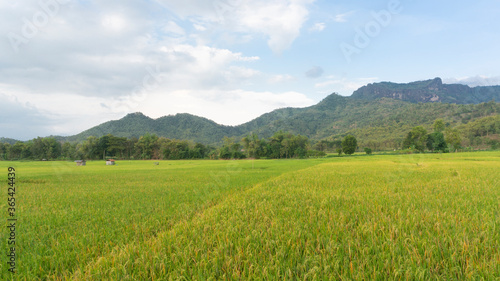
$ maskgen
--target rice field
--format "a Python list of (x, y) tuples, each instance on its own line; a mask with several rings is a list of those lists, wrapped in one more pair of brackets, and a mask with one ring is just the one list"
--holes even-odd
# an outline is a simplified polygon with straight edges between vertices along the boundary
[[(0, 280), (500, 280), (500, 152), (477, 153), (338, 157), (305, 160), (161, 161), (156, 165), (151, 161), (118, 161), (116, 166), (107, 166), (102, 162), (88, 162), (86, 167), (78, 167), (72, 162), (0, 162), (6, 180), (8, 165), (16, 167), (17, 187), (16, 274), (9, 273), (7, 263), (8, 245), (4, 242), (0, 272)], [(7, 184), (5, 180), (0, 205), (7, 226)], [(5, 230), (0, 233), (2, 241), (7, 241), (9, 233)]]

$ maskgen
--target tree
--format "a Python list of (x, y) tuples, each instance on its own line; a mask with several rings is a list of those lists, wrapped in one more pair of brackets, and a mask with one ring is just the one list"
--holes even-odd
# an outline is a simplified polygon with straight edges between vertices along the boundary
[(109, 153), (112, 157), (116, 157), (118, 156), (123, 157), (123, 154), (126, 148), (127, 138), (123, 137), (123, 138), (112, 136), (114, 135), (108, 134), (107, 147), (107, 149)]
[(102, 155), (102, 159), (105, 160), (106, 158), (107, 151), (109, 147), (109, 142), (111, 137), (112, 137), (109, 133), (108, 135), (105, 135), (99, 138), (98, 143), (98, 155)]
[(426, 147), (427, 145), (428, 150), (433, 151), (438, 151), (445, 152), (447, 148), (447, 145), (444, 136), (442, 132), (433, 132), (427, 136)]
[(234, 138), (230, 138), (226, 137), (224, 139), (224, 144), (222, 148), (220, 150), (219, 157), (222, 159), (241, 159), (245, 158), (245, 156), (241, 151), (241, 145), (238, 141), (237, 143)]
[(372, 154), (372, 149), (370, 148), (365, 147), (364, 150), (366, 153), (367, 154), (369, 155)]
[(201, 159), (205, 158), (208, 151), (207, 147), (204, 145), (200, 143), (196, 143), (193, 149), (192, 150), (192, 158), (197, 159)]
[(8, 145), (0, 142), (0, 160), (6, 160), (6, 150), (7, 152), (6, 145)]
[(357, 146), (357, 141), (355, 137), (351, 135), (347, 135), (342, 142), (342, 150), (345, 154), (349, 155), (353, 154), (356, 150)]
[(128, 139), (125, 144), (125, 152), (128, 159), (134, 159), (136, 152), (135, 148), (138, 141), (139, 140), (135, 137), (131, 137), (133, 138)]
[(406, 148), (413, 147), (417, 150), (421, 152), (424, 152), (426, 147), (427, 142), (427, 131), (421, 126), (417, 126), (412, 129), (407, 135), (407, 136), (403, 142), (403, 146)]
[(62, 149), (62, 146), (60, 142), (59, 142), (54, 138), (48, 137), (50, 138), (43, 138), (43, 142), (45, 158), (48, 159), (56, 159), (60, 157)]
[(80, 145), (78, 154), (83, 159), (98, 159), (99, 154), (98, 149), (98, 145), (99, 139), (94, 136), (89, 136), (86, 141), (85, 141)]
[(253, 133), (249, 135), (248, 135), (242, 139), (243, 146), (249, 158), (254, 158), (259, 159), (262, 155), (262, 148), (260, 139), (259, 139), (257, 134)]
[(461, 146), (461, 139), (459, 131), (455, 128), (456, 129), (450, 129), (446, 130), (445, 140), (451, 147), (454, 151), (457, 151)]
[(47, 157), (45, 155), (44, 143), (42, 138), (40, 137), (38, 137), (32, 140), (31, 152), (33, 159), (38, 160), (40, 160)]
[(443, 119), (436, 119), (433, 125), (434, 132), (440, 132), (442, 133), (445, 129), (445, 123)]
[(3, 151), (4, 155), (3, 153), (3, 159), (5, 160), (9, 160), (10, 158), (10, 151), (12, 147), (12, 145), (8, 143), (4, 143)]
[(11, 160), (16, 160), (23, 159), (26, 149), (26, 145), (22, 142), (21, 141), (17, 141), (14, 145), (10, 146), (8, 152), (8, 158)]
[(141, 136), (135, 146), (142, 159), (151, 159), (154, 155), (158, 154), (156, 150), (158, 149), (158, 147), (157, 143), (158, 137), (156, 134), (151, 134), (147, 133), (143, 136)]
[(64, 159), (74, 159), (76, 155), (76, 149), (77, 145), (76, 144), (72, 144), (68, 142), (64, 142), (62, 145), (62, 147), (61, 154)]

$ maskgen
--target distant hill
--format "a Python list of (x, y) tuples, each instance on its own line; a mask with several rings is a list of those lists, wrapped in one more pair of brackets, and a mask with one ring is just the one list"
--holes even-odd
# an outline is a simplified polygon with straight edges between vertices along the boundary
[(97, 126), (65, 139), (68, 141), (81, 141), (90, 136), (94, 136), (99, 137), (107, 134), (111, 134), (120, 137), (125, 137), (129, 138), (134, 137), (138, 138), (146, 133), (155, 134), (173, 139), (190, 140), (205, 143), (212, 143), (216, 142), (226, 135), (234, 135), (236, 131), (234, 127), (220, 125), (208, 119), (188, 114), (179, 114), (172, 116), (165, 116), (157, 119), (153, 119), (139, 112), (129, 114), (119, 120), (110, 121)]
[[(491, 100), (500, 101), (500, 86), (482, 87), (472, 87), (456, 84), (443, 84), (440, 78), (430, 80), (401, 84), (386, 82), (370, 84), (359, 89), (349, 98), (333, 93), (317, 104), (306, 108), (285, 108), (274, 110), (240, 126), (225, 126), (208, 119), (188, 114), (176, 114), (153, 119), (139, 112), (129, 114), (121, 119), (107, 122), (70, 137), (54, 137), (61, 141), (81, 142), (92, 136), (100, 137), (109, 134), (121, 137), (138, 138), (148, 133), (172, 139), (187, 140), (212, 145), (220, 145), (226, 136), (240, 138), (251, 133), (256, 133), (262, 138), (267, 138), (281, 130), (306, 136), (313, 140), (341, 138), (347, 134), (352, 134), (360, 138), (360, 146), (368, 142), (380, 144), (381, 147), (395, 147), (394, 143), (399, 143), (413, 126), (422, 125), (430, 129), (434, 120), (440, 118), (444, 119), (448, 126), (462, 128), (472, 122), (481, 122), (490, 116), (498, 116), (500, 109), (500, 103)], [(13, 144), (16, 140), (2, 138), (0, 142), (7, 142)]]
[(500, 111), (500, 104), (493, 102), (477, 104), (421, 103), (417, 104), (389, 98), (383, 98), (372, 100), (347, 97), (332, 94), (316, 105), (305, 108), (289, 108), (279, 109), (263, 115), (247, 123), (237, 126), (224, 126), (207, 119), (187, 114), (180, 114), (152, 119), (140, 113), (129, 114), (120, 120), (110, 121), (68, 138), (69, 141), (83, 141), (90, 135), (99, 137), (108, 134), (124, 137), (139, 137), (147, 133), (153, 133), (167, 138), (189, 140), (206, 144), (220, 144), (225, 136), (239, 138), (252, 132), (256, 133), (261, 137), (268, 138), (281, 129), (292, 133), (304, 135), (314, 140), (341, 137), (349, 133), (359, 136), (365, 141), (377, 142), (387, 146), (402, 139), (411, 128), (418, 125), (423, 125), (430, 128), (435, 119), (442, 118), (451, 126), (456, 126), (488, 116), (497, 115)]
[(404, 84), (400, 84), (388, 82), (375, 83), (364, 86), (354, 92), (351, 97), (355, 99), (373, 100), (381, 98), (388, 98), (411, 102), (413, 103), (424, 102), (424, 103), (431, 102), (453, 103), (460, 104), (477, 104), (493, 100), (500, 101), (500, 86), (476, 87), (472, 88), (466, 85), (456, 84), (443, 84), (441, 78), (436, 78), (431, 80), (415, 82)]
[(8, 143), (12, 145), (16, 143), (17, 142), (19, 141), (14, 139), (1, 137), (0, 139), (0, 143)]

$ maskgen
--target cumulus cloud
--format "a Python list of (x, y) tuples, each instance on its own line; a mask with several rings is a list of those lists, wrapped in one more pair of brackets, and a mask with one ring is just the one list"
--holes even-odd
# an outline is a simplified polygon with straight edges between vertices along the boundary
[[(233, 36), (235, 42), (247, 42), (264, 39), (275, 54), (286, 50), (300, 34), (301, 29), (308, 17), (308, 6), (315, 0), (276, 0), (272, 1), (228, 0), (205, 1), (199, 0), (176, 1), (172, 0), (161, 0), (145, 2), (111, 0), (107, 1), (69, 1), (45, 10), (37, 0), (24, 0), (22, 5), (16, 2), (2, 2), (0, 12), (0, 34), (14, 34), (18, 40), (13, 46), (11, 38), (4, 36), (0, 43), (0, 91), (17, 98), (1, 108), (5, 115), (7, 108), (16, 108), (28, 119), (18, 119), (18, 124), (35, 124), (38, 129), (28, 130), (35, 138), (37, 133), (50, 134), (73, 134), (108, 120), (118, 118), (127, 112), (140, 111), (154, 115), (184, 112), (210, 117), (225, 123), (243, 122), (260, 114), (282, 106), (307, 106), (313, 102), (304, 95), (294, 92), (278, 93), (253, 91), (244, 89), (259, 82), (270, 83), (292, 80), (290, 75), (278, 75), (270, 79), (270, 75), (255, 69), (254, 65), (260, 58), (252, 54), (244, 54), (220, 47), (216, 39)], [(238, 117), (221, 117), (227, 107), (230, 114), (238, 114)], [(158, 9), (158, 4), (164, 5), (165, 9)]]
[(244, 34), (251, 33), (262, 34), (266, 36), (268, 45), (275, 53), (280, 53), (287, 49), (300, 34), (300, 30), (308, 18), (309, 13), (308, 6), (316, 0), (217, 0), (213, 1), (197, 0), (178, 1), (172, 0), (158, 0), (156, 1), (173, 11), (187, 20), (202, 21), (209, 25), (216, 26), (225, 30)]
[(275, 53), (280, 53), (289, 47), (300, 34), (301, 27), (307, 19), (309, 13), (306, 5), (313, 1), (306, 1), (295, 0), (288, 1), (255, 1), (247, 2), (242, 9), (237, 12), (239, 18), (239, 22), (244, 28), (248, 28), (253, 31), (263, 33), (268, 36), (268, 45)]

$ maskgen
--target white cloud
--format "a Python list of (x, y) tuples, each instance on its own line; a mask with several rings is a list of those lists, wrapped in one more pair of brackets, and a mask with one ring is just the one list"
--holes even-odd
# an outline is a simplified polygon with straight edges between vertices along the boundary
[[(0, 93), (17, 98), (3, 104), (2, 126), (6, 126), (7, 109), (14, 108), (27, 118), (19, 118), (17, 123), (28, 129), (23, 136), (20, 130), (4, 137), (32, 138), (41, 135), (58, 134), (63, 135), (74, 134), (111, 119), (116, 119), (126, 113), (140, 111), (157, 117), (172, 113), (185, 112), (208, 117), (226, 124), (242, 123), (278, 107), (311, 105), (313, 101), (300, 93), (284, 91), (280, 93), (248, 90), (251, 86), (263, 83), (280, 83), (296, 79), (289, 75), (271, 76), (253, 67), (261, 59), (253, 54), (248, 55), (220, 47), (212, 37), (202, 38), (201, 33), (211, 35), (216, 25), (222, 36), (234, 36), (234, 42), (248, 42), (264, 38), (272, 50), (278, 53), (289, 47), (298, 36), (308, 16), (307, 6), (314, 0), (237, 1), (228, 0), (233, 10), (225, 12), (222, 22), (213, 1), (190, 0), (184, 1), (159, 1), (169, 9), (162, 15), (153, 2), (143, 3), (111, 0), (107, 1), (72, 1), (58, 10), (35, 36), (19, 46), (19, 53), (15, 53), (8, 40), (0, 40)], [(23, 18), (31, 19), (41, 8), (36, 0), (28, 0), (24, 5), (3, 3), (0, 12), (0, 34), (22, 33)]]
[(195, 24), (197, 23), (193, 24), (193, 26), (197, 31), (201, 31), (202, 32), (207, 30), (208, 29), (204, 26), (200, 24)]
[(101, 24), (104, 29), (114, 32), (121, 32), (127, 29), (128, 25), (126, 20), (122, 15), (116, 14), (109, 14), (102, 17)]
[(149, 116), (156, 118), (163, 116), (169, 113), (183, 112), (194, 113), (210, 119), (220, 124), (229, 125), (238, 125), (249, 121), (275, 109), (286, 107), (306, 107), (314, 104), (314, 101), (310, 99), (305, 95), (297, 92), (289, 92), (279, 93), (236, 90), (222, 91), (216, 90), (202, 91), (180, 90), (165, 94), (160, 91), (151, 94), (146, 101), (138, 107), (139, 110)]
[(339, 23), (343, 23), (347, 22), (347, 18), (355, 12), (353, 11), (351, 11), (346, 13), (340, 14), (338, 14), (334, 16), (333, 21)]
[(292, 81), (296, 81), (297, 79), (291, 75), (286, 74), (284, 75), (275, 75), (268, 79), (270, 80), (267, 80), (271, 83), (276, 84), (280, 83), (284, 83)]
[(315, 84), (316, 88), (323, 93), (328, 94), (334, 92), (336, 92), (344, 96), (349, 96), (355, 91), (365, 85), (378, 81), (378, 78), (354, 78), (350, 79), (346, 78), (340, 78), (333, 76), (327, 76), (327, 80)]
[(275, 53), (280, 53), (290, 47), (293, 42), (300, 34), (300, 30), (308, 18), (309, 13), (308, 6), (316, 0), (217, 0), (213, 1), (197, 0), (176, 1), (174, 0), (156, 0), (183, 18), (195, 21), (198, 27), (201, 21), (214, 28), (222, 28), (227, 31), (236, 32), (244, 36), (250, 33), (262, 34), (266, 36), (268, 45)]
[(287, 49), (300, 34), (300, 30), (307, 19), (309, 14), (307, 5), (313, 1), (283, 1), (255, 1), (249, 2), (236, 12), (239, 19), (238, 22), (242, 25), (244, 29), (248, 29), (268, 35), (268, 46), (276, 53), (280, 53)]
[(495, 86), (500, 85), (500, 76), (495, 76), (491, 77), (485, 76), (474, 76), (474, 77), (452, 78), (443, 79), (443, 82), (447, 84), (463, 84), (467, 85), (471, 87), (482, 86)]
[(183, 28), (173, 21), (169, 21), (165, 27), (164, 26), (164, 31), (168, 34), (172, 34), (178, 36), (184, 36), (185, 34), (185, 32)]
[(313, 25), (310, 29), (311, 32), (320, 32), (322, 31), (326, 28), (326, 24), (324, 23), (317, 23)]

